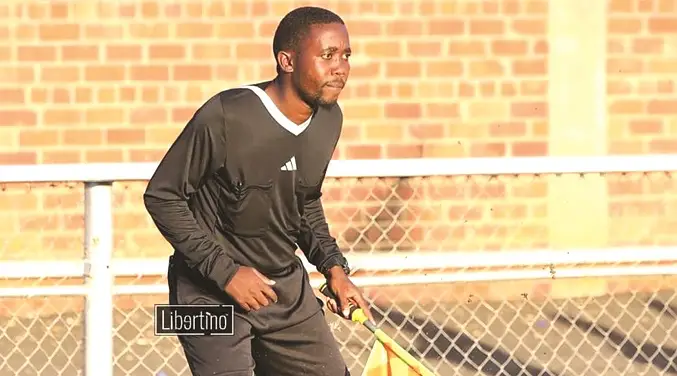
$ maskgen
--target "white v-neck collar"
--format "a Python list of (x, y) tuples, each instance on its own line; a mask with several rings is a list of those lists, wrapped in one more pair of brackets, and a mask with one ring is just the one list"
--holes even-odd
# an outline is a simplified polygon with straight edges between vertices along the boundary
[(245, 85), (240, 88), (250, 89), (258, 96), (269, 113), (279, 125), (289, 132), (297, 136), (307, 129), (314, 115), (313, 113), (303, 124), (298, 125), (285, 116), (273, 102), (264, 90), (257, 86), (251, 85)]

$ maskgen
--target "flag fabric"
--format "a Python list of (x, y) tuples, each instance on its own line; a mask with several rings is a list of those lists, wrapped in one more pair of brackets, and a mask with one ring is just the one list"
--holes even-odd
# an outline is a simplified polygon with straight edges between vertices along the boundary
[(386, 348), (379, 340), (375, 341), (363, 372), (361, 376), (420, 376), (420, 374), (413, 369), (396, 355), (392, 350)]

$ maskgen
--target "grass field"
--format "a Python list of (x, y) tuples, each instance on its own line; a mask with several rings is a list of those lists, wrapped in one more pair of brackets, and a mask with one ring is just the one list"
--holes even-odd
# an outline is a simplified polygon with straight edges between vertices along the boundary
[[(575, 376), (580, 375), (656, 375), (677, 374), (675, 354), (677, 350), (677, 304), (674, 290), (665, 290), (657, 293), (637, 294), (625, 293), (592, 298), (545, 300), (484, 301), (480, 300), (450, 303), (434, 302), (414, 305), (400, 302), (395, 306), (382, 303), (382, 298), (374, 306), (375, 316), (385, 330), (440, 376), (502, 375), (506, 376), (523, 375)], [(84, 356), (81, 299), (59, 298), (31, 298), (19, 304), (24, 305), (29, 301), (47, 301), (44, 315), (13, 317), (12, 309), (5, 309), (0, 320), (0, 375), (32, 376), (81, 375)], [(118, 330), (114, 340), (116, 359), (115, 375), (154, 376), (161, 370), (168, 376), (189, 375), (182, 354), (174, 337), (154, 337), (152, 325), (152, 307), (135, 308), (127, 302), (118, 306), (114, 319)], [(354, 376), (359, 376), (369, 354), (372, 337), (366, 329), (337, 318), (329, 313), (328, 319)]]

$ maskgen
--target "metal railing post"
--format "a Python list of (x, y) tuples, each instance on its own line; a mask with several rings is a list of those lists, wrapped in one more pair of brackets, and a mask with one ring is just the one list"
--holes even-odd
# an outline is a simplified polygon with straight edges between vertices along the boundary
[(113, 243), (112, 182), (96, 183), (87, 182), (85, 186), (85, 277), (88, 290), (85, 307), (85, 376), (113, 376), (113, 288), (114, 278), (111, 266)]

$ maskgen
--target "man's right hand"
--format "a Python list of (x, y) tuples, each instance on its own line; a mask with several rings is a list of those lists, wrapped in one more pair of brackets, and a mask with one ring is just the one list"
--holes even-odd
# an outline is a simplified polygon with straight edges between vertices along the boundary
[(272, 287), (275, 282), (267, 278), (255, 269), (250, 267), (240, 266), (235, 274), (225, 289), (225, 292), (231, 296), (245, 311), (257, 310), (277, 301), (277, 296)]

